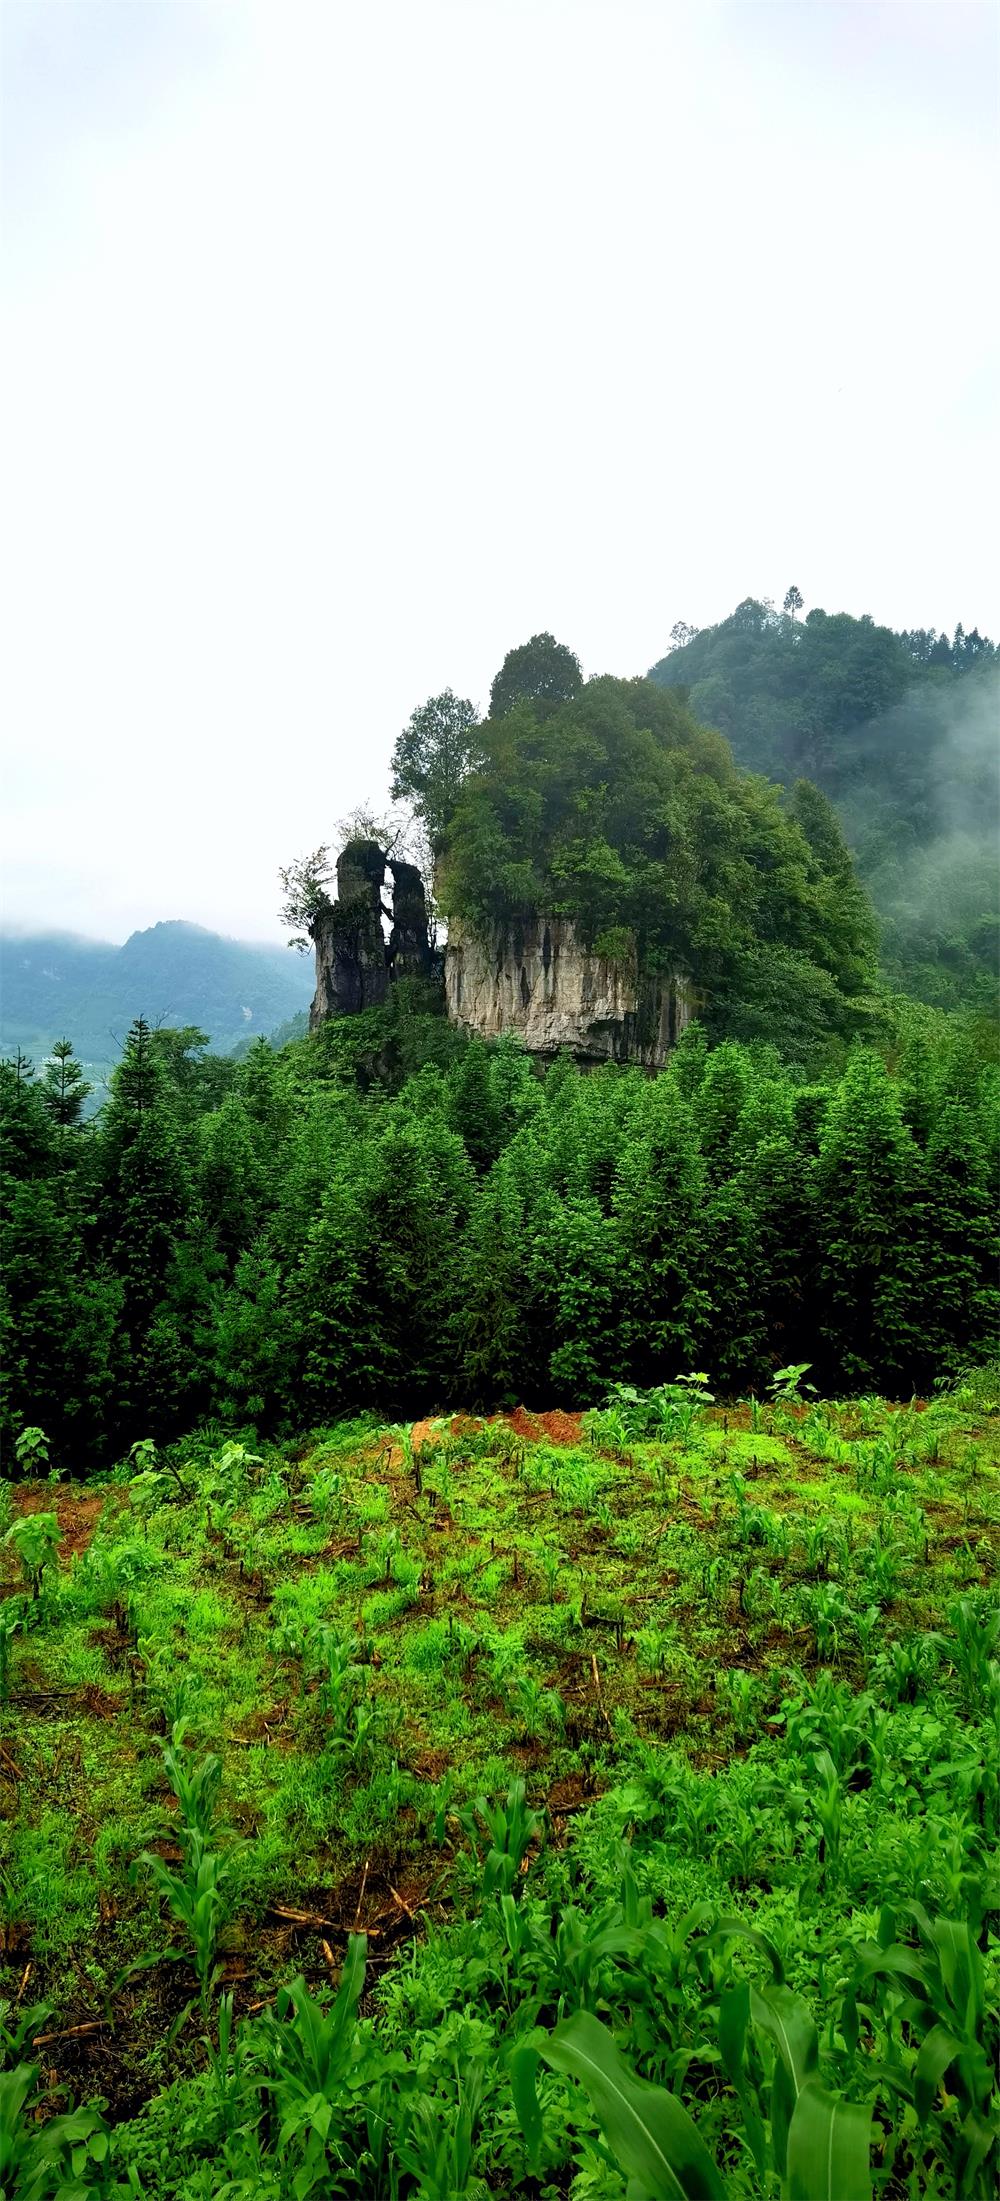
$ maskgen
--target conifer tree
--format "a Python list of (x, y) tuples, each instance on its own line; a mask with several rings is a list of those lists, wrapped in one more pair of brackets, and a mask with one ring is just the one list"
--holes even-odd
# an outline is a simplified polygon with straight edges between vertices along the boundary
[(709, 1183), (718, 1186), (728, 1178), (737, 1164), (741, 1122), (752, 1091), (753, 1077), (750, 1059), (745, 1049), (732, 1044), (723, 1044), (710, 1053), (704, 1076), (692, 1103), (692, 1115)]
[(917, 1281), (914, 1255), (922, 1233), (917, 1149), (902, 1117), (897, 1093), (880, 1058), (872, 1052), (856, 1052), (833, 1095), (821, 1132), (817, 1169), (819, 1260), (819, 1327), (833, 1360), (836, 1381), (912, 1389), (921, 1350), (916, 1323)]
[(528, 1317), (529, 1289), (525, 1269), (524, 1206), (509, 1159), (501, 1157), (483, 1180), (477, 1192), (462, 1245), (455, 1338), (457, 1364), (462, 1373), (463, 1394), (471, 1405), (517, 1404), (529, 1388), (531, 1327)]
[(267, 1203), (264, 1166), (258, 1156), (253, 1124), (239, 1095), (231, 1094), (220, 1108), (201, 1118), (197, 1126), (196, 1188), (204, 1214), (209, 1218), (213, 1238), (230, 1274), (240, 1253), (257, 1234), (265, 1215)]
[(997, 1181), (983, 1129), (974, 1112), (960, 1100), (948, 1100), (940, 1112), (921, 1162), (923, 1189), (914, 1262), (918, 1283), (918, 1322), (925, 1388), (941, 1374), (955, 1374), (968, 1358), (995, 1352), (1000, 1326), (1000, 1228), (996, 1195)]
[(449, 1125), (462, 1138), (468, 1158), (480, 1175), (490, 1169), (500, 1153), (504, 1134), (504, 1114), (502, 1102), (495, 1088), (490, 1054), (481, 1040), (473, 1039), (458, 1062), (448, 1074), (446, 1089), (446, 1111)]
[(711, 1322), (704, 1354), (714, 1385), (724, 1394), (733, 1394), (758, 1382), (767, 1363), (767, 1335), (760, 1288), (761, 1251), (754, 1213), (746, 1201), (739, 1181), (722, 1184), (710, 1197), (705, 1208), (705, 1274), (711, 1301)]
[(123, 1404), (135, 1419), (158, 1429), (177, 1404), (184, 1347), (171, 1319), (169, 1280), (190, 1208), (190, 1185), (164, 1075), (146, 1021), (139, 1017), (130, 1030), (102, 1120), (100, 1136), (101, 1203), (98, 1242), (122, 1285)]
[(622, 1153), (614, 1193), (618, 1283), (624, 1356), (633, 1379), (644, 1384), (671, 1380), (698, 1360), (708, 1328), (711, 1300), (705, 1287), (704, 1174), (690, 1109), (668, 1078), (650, 1087), (636, 1126)]
[(231, 1284), (219, 1296), (216, 1308), (213, 1361), (213, 1386), (217, 1409), (228, 1418), (271, 1428), (297, 1397), (293, 1380), (295, 1339), (280, 1269), (263, 1235), (255, 1239), (237, 1259)]
[(589, 1405), (598, 1400), (606, 1384), (624, 1371), (627, 1342), (621, 1335), (618, 1317), (619, 1247), (615, 1226), (592, 1195), (580, 1194), (560, 1200), (550, 1196), (534, 1249), (534, 1269), (546, 1310), (545, 1335), (551, 1346), (545, 1376), (559, 1399), (571, 1405)]
[(43, 1103), (56, 1125), (63, 1131), (78, 1127), (84, 1105), (93, 1088), (86, 1080), (81, 1066), (75, 1057), (72, 1042), (64, 1038), (54, 1044), (39, 1091)]

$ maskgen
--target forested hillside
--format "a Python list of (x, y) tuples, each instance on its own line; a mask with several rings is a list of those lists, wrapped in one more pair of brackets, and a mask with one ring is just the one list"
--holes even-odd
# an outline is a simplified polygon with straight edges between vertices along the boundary
[(311, 992), (310, 972), (280, 946), (257, 945), (224, 938), (199, 926), (173, 919), (134, 933), (120, 947), (67, 934), (7, 934), (0, 942), (0, 1045), (5, 1055), (21, 1051), (42, 1060), (57, 1039), (70, 1034), (78, 1056), (95, 1066), (114, 1062), (131, 1024), (140, 1013), (153, 1025), (198, 1029), (222, 1052), (247, 1037), (267, 1035), (306, 1006)]
[(385, 1009), (339, 1020), (277, 1054), (261, 1042), (239, 1063), (191, 1053), (181, 1036), (134, 1026), (98, 1124), (80, 1127), (69, 1062), (36, 1081), (4, 1068), (4, 1409), (7, 1450), (25, 1422), (44, 1426), (61, 1460), (95, 1460), (144, 1436), (165, 1437), (210, 1413), (241, 1425), (291, 1429), (364, 1407), (400, 1413), (537, 1398), (587, 1405), (613, 1381), (654, 1382), (702, 1366), (727, 1396), (763, 1386), (775, 1364), (809, 1360), (823, 1388), (910, 1393), (990, 1350), (996, 1327), (997, 1076), (961, 1023), (918, 1010), (896, 1027), (888, 1055), (858, 1048), (839, 1073), (808, 1079), (770, 1048), (729, 1042), (710, 1050), (700, 1027), (688, 1032), (661, 1077), (613, 1067), (587, 1075), (558, 1060), (543, 1078), (515, 1045), (468, 1042), (403, 988)]
[(802, 621), (798, 591), (790, 589), (784, 612), (749, 598), (725, 620), (699, 632), (683, 625), (674, 630), (676, 647), (652, 668), (652, 680), (683, 691), (695, 717), (727, 735), (739, 763), (788, 787), (804, 776), (832, 799), (881, 923), (881, 959), (890, 982), (931, 1003), (996, 1008), (999, 887), (997, 849), (1000, 832), (1000, 668), (994, 643), (959, 626), (951, 639), (930, 629), (895, 632), (871, 620), (814, 609)]
[(442, 836), (436, 883), (443, 910), (487, 931), (537, 912), (573, 919), (593, 952), (613, 959), (637, 951), (639, 973), (681, 972), (690, 978), (702, 1018), (712, 1038), (761, 1039), (805, 1060), (831, 1036), (854, 1034), (872, 1022), (876, 969), (874, 921), (829, 803), (814, 787), (800, 781), (784, 802), (778, 789), (736, 767), (727, 742), (705, 729), (677, 699), (645, 681), (590, 680), (569, 697), (550, 699), (538, 674), (546, 637), (536, 637), (534, 684), (519, 693), (505, 673), (524, 652), (513, 652), (494, 685), (493, 716), (477, 730), (477, 760), (457, 790)]

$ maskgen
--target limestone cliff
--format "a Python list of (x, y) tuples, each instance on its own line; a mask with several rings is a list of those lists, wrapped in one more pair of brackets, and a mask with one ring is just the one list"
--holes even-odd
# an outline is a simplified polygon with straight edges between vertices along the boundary
[[(617, 959), (589, 952), (571, 920), (537, 917), (519, 926), (496, 927), (484, 936), (453, 920), (445, 958), (445, 1001), (449, 1019), (486, 1039), (510, 1032), (531, 1052), (549, 1058), (565, 1047), (583, 1062), (633, 1062), (659, 1069), (695, 1012), (691, 990), (681, 975), (638, 974), (636, 951)], [(441, 968), (430, 947), (424, 886), (417, 867), (390, 859), (374, 841), (355, 841), (345, 848), (337, 864), (337, 898), (320, 909), (311, 927), (316, 951), (316, 990), (309, 1021), (314, 1031), (330, 1017), (357, 1013), (384, 1002), (395, 979), (405, 977), (431, 978)], [(392, 905), (383, 899), (387, 870), (391, 874)], [(388, 942), (383, 920), (392, 917)]]
[(659, 1069), (695, 1012), (690, 991), (681, 977), (639, 976), (634, 955), (622, 961), (592, 954), (583, 946), (572, 921), (540, 917), (522, 927), (496, 928), (485, 938), (453, 922), (444, 962), (448, 1016), (486, 1039), (513, 1032), (529, 1051), (548, 1056), (566, 1047), (584, 1061), (631, 1061)]
[(390, 971), (394, 978), (409, 977), (427, 979), (432, 973), (435, 959), (430, 945), (428, 915), (423, 880), (418, 867), (397, 859), (392, 862), (392, 926), (388, 951)]
[(360, 841), (347, 845), (337, 863), (337, 898), (318, 913), (312, 929), (316, 956), (316, 990), (310, 1013), (310, 1028), (315, 1030), (331, 1016), (356, 1013), (385, 1001), (390, 980), (382, 927), (382, 891), (386, 867), (386, 855), (374, 842)]
[[(315, 1030), (332, 1016), (357, 1013), (385, 1002), (392, 982), (397, 977), (429, 977), (433, 966), (423, 881), (417, 867), (398, 860), (391, 864), (392, 898), (388, 906), (382, 896), (390, 861), (385, 851), (372, 840), (349, 842), (337, 863), (337, 898), (320, 909), (311, 927), (316, 959), (316, 989), (310, 1013), (310, 1029)], [(383, 917), (393, 920), (388, 944), (384, 937)]]

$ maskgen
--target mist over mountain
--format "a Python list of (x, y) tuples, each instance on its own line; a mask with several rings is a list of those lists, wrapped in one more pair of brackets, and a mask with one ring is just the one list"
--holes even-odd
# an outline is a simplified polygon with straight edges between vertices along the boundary
[(888, 982), (938, 1007), (996, 1008), (1000, 819), (1000, 660), (993, 642), (959, 626), (951, 638), (930, 628), (897, 632), (864, 618), (813, 610), (804, 621), (767, 603), (746, 598), (726, 620), (700, 631), (678, 626), (673, 650), (651, 669), (657, 684), (684, 689), (695, 717), (725, 733), (740, 764), (790, 787), (799, 778), (811, 779), (833, 802), (881, 924), (881, 965)]
[(154, 1026), (195, 1026), (206, 1033), (214, 1049), (223, 1053), (243, 1039), (267, 1035), (307, 1007), (313, 988), (312, 963), (279, 946), (233, 941), (182, 920), (167, 920), (135, 933), (119, 946), (63, 933), (0, 936), (0, 1048), (6, 1055), (18, 1048), (39, 1061), (61, 1035), (70, 1036), (81, 1059), (103, 1063), (116, 1059), (131, 1022), (141, 1014)]

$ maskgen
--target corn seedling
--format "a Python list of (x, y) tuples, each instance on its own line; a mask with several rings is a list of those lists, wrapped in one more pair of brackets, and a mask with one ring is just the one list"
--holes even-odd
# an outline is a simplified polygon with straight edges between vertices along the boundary
[(364, 1935), (350, 1935), (336, 1999), (329, 2008), (310, 1994), (301, 1976), (280, 1991), (273, 2011), (264, 2015), (257, 2032), (264, 2075), (260, 2082), (262, 2092), (270, 2098), (270, 2120), (279, 2157), (294, 2165), (294, 2182), (287, 2188), (303, 2201), (310, 2195), (330, 2191), (328, 2150), (336, 2113), (343, 2108), (351, 2080), (360, 2077), (357, 2008), (363, 1986), (367, 1943)]
[(953, 1659), (969, 1709), (974, 1713), (980, 1704), (995, 1700), (1000, 1682), (1000, 1605), (981, 1603), (968, 1595), (952, 1601), (948, 1608), (948, 1620), (954, 1632)]
[(730, 1668), (722, 1670), (717, 1680), (717, 1695), (729, 1716), (738, 1735), (749, 1733), (756, 1717), (758, 1701), (758, 1689), (753, 1676), (743, 1668)]
[[(869, 2169), (871, 2105), (851, 2102), (824, 2087), (819, 2074), (818, 2035), (806, 2005), (784, 1985), (765, 1989), (733, 1988), (723, 2002), (720, 2017), (720, 2053), (744, 2113), (750, 2150), (762, 2179), (772, 2165), (791, 2201), (871, 2201), (871, 2178)], [(544, 2128), (534, 2079), (539, 2061), (581, 2085), (609, 2155), (635, 2195), (650, 2201), (699, 2196), (699, 2201), (725, 2201), (730, 2188), (691, 2115), (672, 2092), (639, 2078), (608, 2030), (590, 2011), (579, 2010), (536, 2045), (537, 2035), (518, 2050), (512, 2072), (515, 2106), (532, 2162), (537, 2162)], [(763, 2104), (748, 2063), (748, 2038), (752, 2027), (774, 2050), (769, 2102)]]
[(483, 1796), (458, 1812), (458, 1820), (482, 1869), (481, 1895), (486, 1902), (494, 1893), (507, 1894), (519, 1892), (527, 1853), (532, 1844), (543, 1840), (546, 1827), (545, 1815), (527, 1806), (525, 1782), (519, 1778), (511, 1783), (505, 1801), (490, 1802)]
[[(856, 2052), (863, 2025), (884, 2031), (886, 2045), (879, 2073), (885, 2085), (909, 2104), (918, 2131), (932, 2134), (937, 2151), (951, 2167), (957, 2194), (992, 2197), (1000, 2138), (1000, 2117), (995, 2100), (996, 2028), (986, 1997), (983, 1960), (970, 1924), (931, 1915), (917, 1902), (907, 1902), (895, 1910), (887, 1906), (881, 1914), (877, 1941), (863, 1945), (842, 2005), (841, 2026), (848, 2048)], [(916, 1933), (916, 1946), (898, 1937), (900, 1929)]]
[(522, 1673), (515, 1679), (515, 1697), (528, 1734), (535, 1737), (555, 1731), (564, 1732), (566, 1723), (566, 1706), (558, 1690), (544, 1687), (532, 1675)]
[[(222, 1774), (221, 1760), (213, 1753), (195, 1761), (184, 1756), (185, 1721), (177, 1722), (163, 1753), (164, 1768), (178, 1803), (179, 1821), (176, 1830), (182, 1861), (178, 1872), (155, 1852), (143, 1851), (133, 1867), (133, 1876), (144, 1869), (176, 1923), (184, 1928), (191, 1946), (203, 2013), (207, 2015), (215, 1973), (215, 1962), (219, 1932), (229, 1916), (230, 1859), (213, 1847), (213, 1828)], [(189, 2013), (189, 2004), (174, 2028), (178, 2031)], [(142, 1962), (156, 1962), (156, 1956)]]
[(375, 1710), (365, 1700), (368, 1672), (353, 1656), (351, 1645), (343, 1640), (334, 1628), (322, 1624), (310, 1632), (307, 1643), (307, 1656), (313, 1673), (318, 1676), (318, 1700), (327, 1724), (327, 1747), (337, 1756), (356, 1758), (371, 1737), (375, 1724)]

